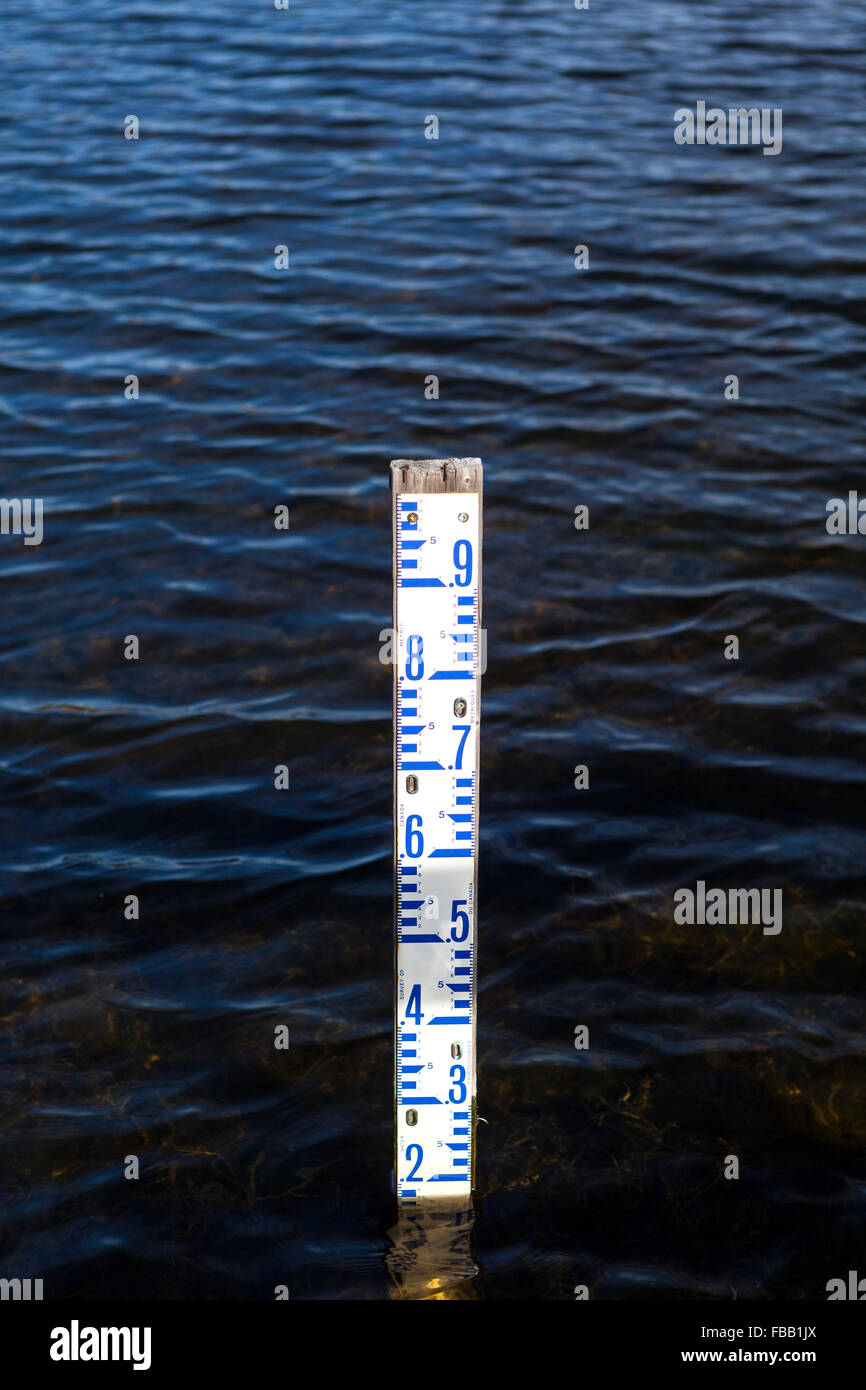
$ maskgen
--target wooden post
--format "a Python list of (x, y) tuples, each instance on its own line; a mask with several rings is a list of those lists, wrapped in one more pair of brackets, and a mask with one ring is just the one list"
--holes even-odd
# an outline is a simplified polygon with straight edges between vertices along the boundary
[(393, 499), (393, 567), (395, 963), (395, 1166), (397, 1203), (404, 1210), (435, 1199), (467, 1209), (473, 1184), (476, 1075), (476, 954), (479, 731), (480, 727), (482, 468), (480, 459), (400, 460), (391, 463)]

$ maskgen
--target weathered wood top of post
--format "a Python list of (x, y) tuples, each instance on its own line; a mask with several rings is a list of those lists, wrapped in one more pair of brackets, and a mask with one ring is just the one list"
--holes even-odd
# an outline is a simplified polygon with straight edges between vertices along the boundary
[(438, 493), (459, 493), (482, 492), (483, 468), (480, 458), (452, 458), (440, 460), (435, 459), (419, 460), (398, 459), (391, 462), (392, 489), (397, 492)]

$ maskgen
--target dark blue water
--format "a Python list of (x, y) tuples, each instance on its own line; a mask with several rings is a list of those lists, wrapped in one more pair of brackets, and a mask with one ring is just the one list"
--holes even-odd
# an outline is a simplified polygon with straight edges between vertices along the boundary
[[(826, 501), (866, 484), (862, 435), (866, 312), (863, 7), (843, 0), (749, 3), (533, 0), (368, 4), (227, 0), (222, 5), (81, 0), (68, 12), (30, 0), (6, 0), (0, 65), (0, 383), (3, 496), (45, 499), (43, 545), (1, 536), (0, 761), (2, 796), (0, 1274), (45, 1278), (45, 1297), (260, 1298), (388, 1298), (391, 1146), (391, 710), (378, 633), (390, 623), (389, 459), (478, 454), (485, 462), (485, 676), (480, 894), (477, 1276), (454, 1292), (474, 1298), (568, 1298), (584, 1282), (595, 1298), (825, 1297), (825, 1281), (861, 1264), (866, 1191), (863, 985), (866, 539), (826, 534)], [(676, 146), (673, 111), (697, 103), (784, 108), (784, 150)], [(784, 890), (784, 930), (675, 925), (672, 894), (696, 883)], [(274, 765), (290, 766), (291, 790), (274, 791)], [(291, 1027), (291, 1051), (273, 1050), (276, 1025)], [(574, 245), (590, 246), (590, 270), (574, 271)], [(291, 506), (290, 534), (273, 529), (280, 503)], [(590, 766), (590, 790), (573, 789), (575, 764)], [(290, 271), (274, 270), (274, 246), (290, 247)], [(574, 1050), (576, 1025), (590, 1025), (590, 1051)], [(740, 1181), (724, 1180), (725, 1155), (740, 1157)], [(724, 660), (726, 635), (740, 636), (740, 661)], [(728, 374), (740, 376), (740, 401), (723, 398)], [(139, 116), (140, 140), (122, 138), (127, 115)], [(140, 377), (140, 400), (123, 399), (127, 375)], [(123, 659), (127, 635), (140, 637), (139, 661)], [(590, 530), (573, 528), (579, 503), (590, 506)], [(427, 115), (439, 115), (440, 140), (423, 138)], [(139, 895), (140, 920), (124, 918), (126, 895)]]

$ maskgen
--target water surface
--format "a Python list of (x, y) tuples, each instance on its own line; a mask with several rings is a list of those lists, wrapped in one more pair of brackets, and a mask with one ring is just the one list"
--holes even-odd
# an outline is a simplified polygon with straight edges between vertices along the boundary
[[(622, 0), (578, 13), (563, 0), (313, 5), (78, 2), (73, 13), (16, 0), (5, 6), (0, 107), (0, 390), (4, 496), (45, 498), (44, 544), (1, 537), (0, 746), (3, 833), (0, 1273), (44, 1277), (46, 1296), (267, 1299), (283, 1283), (295, 1298), (387, 1299), (391, 1147), (391, 681), (377, 654), (390, 614), (389, 458), (480, 455), (486, 464), (484, 713), (482, 781), (477, 1276), (454, 1292), (479, 1299), (559, 1299), (586, 1282), (595, 1298), (823, 1298), (826, 1281), (862, 1264), (864, 1201), (864, 545), (826, 535), (826, 500), (863, 488), (864, 337), (863, 15), (859, 4)], [(784, 108), (784, 152), (676, 147), (673, 111), (698, 102)], [(784, 889), (784, 931), (674, 925), (673, 892), (697, 882)], [(274, 766), (291, 767), (291, 792), (273, 790)], [(278, 504), (292, 507), (288, 536), (272, 526)], [(574, 245), (590, 246), (590, 271), (574, 271)], [(740, 662), (723, 660), (726, 635), (740, 635)], [(290, 1052), (272, 1048), (276, 1025), (291, 1027)], [(590, 791), (573, 789), (575, 765), (590, 766)], [(274, 246), (290, 247), (290, 272), (274, 270)], [(122, 1178), (128, 1154), (141, 1157), (140, 1181)], [(740, 1156), (739, 1182), (722, 1177), (727, 1154)], [(723, 399), (728, 374), (740, 376), (740, 402)], [(574, 530), (576, 505), (590, 506), (590, 531)], [(590, 1026), (590, 1051), (574, 1050), (576, 1025)], [(122, 138), (127, 115), (139, 116), (140, 140)], [(440, 140), (423, 139), (429, 113), (440, 117)], [(123, 399), (128, 375), (140, 377), (140, 400)]]

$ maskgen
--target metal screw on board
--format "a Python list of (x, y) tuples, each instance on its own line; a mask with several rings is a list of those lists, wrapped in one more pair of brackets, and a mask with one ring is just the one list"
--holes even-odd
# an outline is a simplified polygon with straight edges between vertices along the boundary
[(461, 523), (466, 523), (469, 519), (469, 514), (465, 512), (460, 513), (458, 518)]
[(406, 1113), (406, 1121), (407, 1125), (412, 1126), (416, 1125), (418, 1120), (418, 1112), (414, 1109), (409, 1109)]
[(407, 517), (407, 520), (410, 525), (415, 525), (418, 521), (418, 513), (414, 512), (410, 512)]
[(418, 789), (418, 779), (413, 775), (408, 775), (406, 781), (406, 791), (411, 794), (417, 793)]
[(462, 1046), (458, 1043), (453, 1043), (451, 1046), (451, 1055), (453, 1059), (458, 1059), (462, 1057)]
[(467, 711), (467, 705), (466, 700), (459, 696), (454, 702), (454, 714), (458, 717), (463, 717)]

